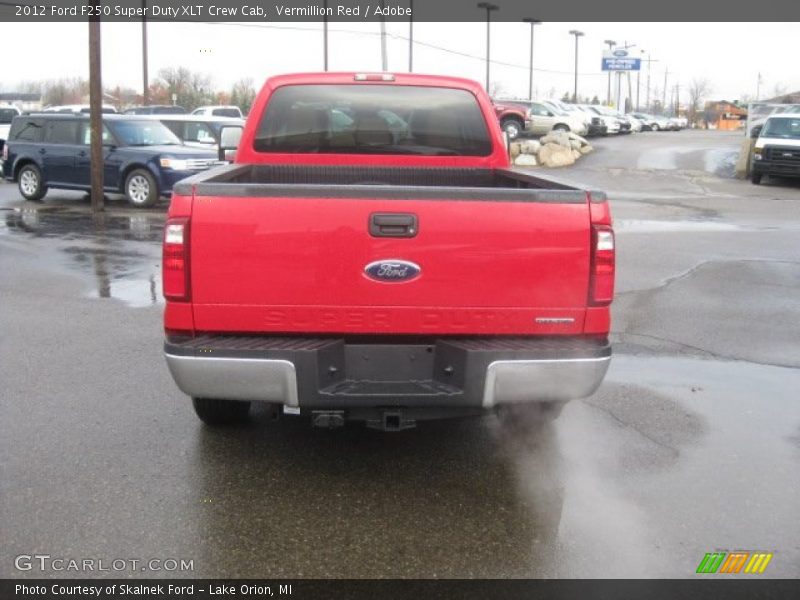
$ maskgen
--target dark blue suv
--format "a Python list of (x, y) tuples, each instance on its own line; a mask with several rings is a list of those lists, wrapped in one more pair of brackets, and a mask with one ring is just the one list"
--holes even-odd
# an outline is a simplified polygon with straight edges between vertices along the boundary
[[(218, 151), (186, 147), (164, 124), (155, 120), (138, 118), (134, 116), (103, 115), (104, 174), (105, 191), (124, 194), (130, 204), (139, 207), (152, 206), (161, 195), (170, 196), (174, 183), (218, 163)], [(18, 182), (20, 192), (28, 200), (37, 201), (42, 199), (49, 188), (90, 190), (90, 128), (88, 115), (35, 114), (17, 117), (13, 120), (7, 143), (3, 150), (3, 175), (7, 180)]]

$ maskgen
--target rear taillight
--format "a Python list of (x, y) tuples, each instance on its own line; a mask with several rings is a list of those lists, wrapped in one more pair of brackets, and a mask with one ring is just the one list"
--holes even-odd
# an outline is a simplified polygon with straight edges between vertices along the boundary
[(611, 303), (614, 293), (615, 267), (615, 242), (613, 230), (609, 225), (592, 225), (592, 250), (590, 291), (589, 304), (595, 306), (603, 306)]
[(190, 300), (189, 218), (170, 218), (165, 225), (164, 235), (162, 268), (163, 292), (166, 299), (172, 301), (186, 301)]
[(6, 142), (3, 146), (2, 155), (2, 160), (7, 162), (8, 158), (8, 145)]

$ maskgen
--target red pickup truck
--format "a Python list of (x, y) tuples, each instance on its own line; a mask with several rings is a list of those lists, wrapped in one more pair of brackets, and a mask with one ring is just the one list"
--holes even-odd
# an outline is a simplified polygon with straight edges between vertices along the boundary
[(181, 181), (174, 189), (165, 230), (163, 260), (167, 364), (178, 387), (192, 398), (197, 415), (209, 425), (245, 420), (252, 401), (268, 403), (277, 412), (309, 416), (314, 426), (337, 427), (352, 419), (383, 430), (402, 430), (426, 419), (496, 413), (512, 421), (524, 414), (540, 421), (555, 417), (566, 400), (591, 395), (602, 381), (610, 361), (609, 329), (614, 280), (614, 240), (608, 203), (603, 193), (570, 187), (510, 169), (506, 145), (488, 96), (478, 83), (457, 78), (408, 74), (316, 73), (269, 78), (257, 98), (245, 126), (234, 163)]

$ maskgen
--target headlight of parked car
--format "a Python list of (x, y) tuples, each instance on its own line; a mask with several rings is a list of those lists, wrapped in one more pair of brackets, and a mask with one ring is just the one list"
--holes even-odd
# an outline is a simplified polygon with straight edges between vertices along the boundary
[(184, 159), (166, 158), (160, 158), (160, 166), (163, 168), (167, 168), (175, 170), (188, 170), (189, 166), (188, 161)]

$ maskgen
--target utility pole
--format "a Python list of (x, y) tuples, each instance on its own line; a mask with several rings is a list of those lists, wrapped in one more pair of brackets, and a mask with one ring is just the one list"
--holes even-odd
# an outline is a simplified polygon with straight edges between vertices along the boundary
[(381, 66), (382, 72), (388, 72), (388, 62), (386, 42), (386, 28), (385, 17), (383, 16), (384, 0), (381, 0), (380, 5), (381, 10), (380, 27), (381, 49)]
[(577, 104), (578, 100), (578, 42), (579, 38), (585, 34), (583, 32), (576, 30), (570, 30), (569, 34), (575, 36), (575, 57), (574, 80), (574, 84), (573, 103)]
[(328, 0), (323, 0), (323, 68), (326, 73), (329, 69), (328, 56), (328, 19), (327, 15), (328, 7)]
[(99, 16), (94, 16), (89, 18), (89, 64), (90, 80), (89, 84), (90, 92), (90, 151), (91, 203), (93, 212), (100, 212), (104, 210), (103, 159), (102, 130), (102, 100), (101, 59), (101, 36)]
[(413, 14), (413, 0), (409, 0), (409, 69), (409, 73), (413, 72), (413, 25), (414, 21)]
[(632, 85), (631, 83), (630, 72), (626, 70), (626, 78), (628, 86), (628, 95), (624, 106), (625, 110), (622, 112), (626, 113), (632, 112), (633, 106)]
[(487, 93), (491, 93), (489, 87), (490, 89), (490, 15), (492, 11), (499, 10), (499, 6), (486, 2), (478, 2), (477, 7), (486, 11), (486, 77), (485, 88)]
[(524, 18), (521, 20), (530, 24), (530, 48), (529, 71), (529, 88), (528, 99), (533, 100), (533, 70), (534, 48), (534, 27), (541, 24), (541, 21), (535, 20), (531, 18)]
[(650, 109), (650, 94), (651, 86), (650, 82), (651, 68), (651, 62), (660, 62), (656, 59), (652, 59), (648, 52), (647, 63), (647, 79), (646, 86), (647, 84), (646, 96), (646, 105), (645, 109), (648, 113)]
[[(640, 89), (641, 67), (641, 62), (645, 59), (641, 58), (640, 61), (640, 68), (637, 72), (636, 96), (636, 111), (640, 113)], [(645, 53), (645, 50), (640, 50), (642, 57)]]
[(667, 87), (668, 75), (669, 73), (668, 68), (665, 68), (665, 74), (663, 94), (662, 109), (666, 114), (666, 107)]
[(758, 101), (760, 97), (760, 88), (762, 81), (762, 77), (760, 72), (758, 72), (757, 78), (757, 82), (756, 101)]
[(147, 30), (145, 13), (146, 15), (146, 0), (142, 0), (142, 6), (143, 10), (142, 15), (142, 57), (143, 79), (143, 84), (142, 105), (149, 105), (149, 88), (148, 65), (148, 53)]
[[(611, 104), (610, 98), (611, 88), (611, 71), (609, 70), (608, 75), (607, 94), (606, 101), (607, 106)], [(604, 40), (604, 43), (608, 45), (610, 51), (616, 44), (616, 41), (612, 40)]]

